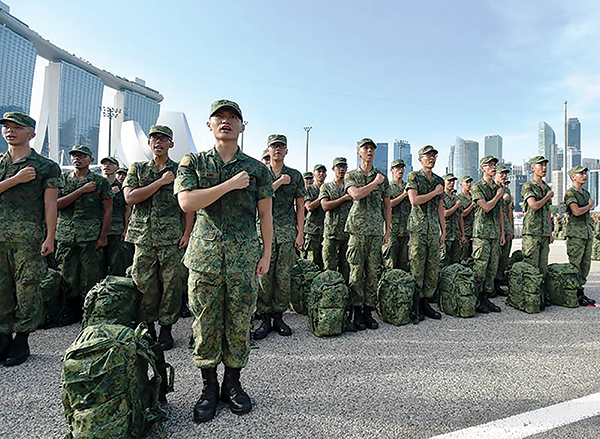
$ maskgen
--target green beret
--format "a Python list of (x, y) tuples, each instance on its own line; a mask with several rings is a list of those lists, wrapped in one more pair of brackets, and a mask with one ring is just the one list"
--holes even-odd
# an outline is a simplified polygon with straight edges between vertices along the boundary
[(497, 167), (497, 173), (504, 173), (502, 172), (510, 173), (510, 169), (506, 166), (505, 165), (501, 165)]
[(163, 134), (167, 136), (172, 140), (173, 136), (173, 132), (170, 127), (162, 125), (152, 125), (150, 129), (148, 136), (150, 137), (152, 134), (157, 133)]
[(419, 149), (418, 153), (418, 157), (420, 158), (430, 153), (438, 154), (438, 151), (431, 145), (426, 145)]
[(540, 155), (532, 157), (529, 161), (530, 166), (531, 165), (536, 164), (547, 163), (549, 160), (544, 157), (545, 156)]
[(443, 175), (443, 180), (446, 181), (458, 180), (456, 179), (458, 178), (453, 175), (455, 174), (450, 173)]
[(102, 164), (107, 161), (112, 163), (118, 166), (119, 166), (119, 161), (114, 157), (105, 157), (99, 162)]
[(263, 159), (267, 157), (270, 157), (270, 155), (267, 149), (265, 149), (262, 154), (261, 157)]
[(326, 166), (322, 164), (316, 164), (313, 169), (313, 172), (315, 172), (322, 169), (327, 170)]
[(32, 118), (22, 113), (16, 112), (6, 112), (0, 120), (0, 125), (10, 121), (22, 126), (26, 127), (30, 127), (35, 129), (36, 125), (36, 121)]
[(333, 167), (338, 166), (336, 165), (342, 164), (347, 166), (347, 161), (345, 157), (337, 157), (333, 159)]
[(81, 145), (74, 145), (69, 152), (71, 155), (76, 152), (84, 153), (90, 157), (94, 157), (93, 156), (92, 150), (87, 146)]
[(285, 135), (281, 134), (272, 134), (268, 136), (267, 145), (269, 148), (272, 144), (277, 143), (283, 143), (287, 148), (287, 139)]
[(359, 149), (364, 146), (368, 144), (372, 144), (376, 149), (377, 147), (377, 146), (373, 140), (369, 138), (364, 138), (360, 140), (357, 145), (357, 149)]
[(571, 178), (572, 178), (574, 174), (575, 174), (588, 171), (588, 168), (580, 166), (576, 166), (569, 169), (568, 174)]
[(235, 112), (242, 122), (243, 118), (241, 109), (237, 103), (229, 100), (223, 99), (214, 101), (211, 105), (210, 116), (211, 117), (219, 110), (223, 108), (227, 108)]
[(308, 171), (303, 173), (303, 178), (305, 179), (314, 178), (314, 176), (312, 172)]
[(473, 181), (473, 179), (472, 177), (468, 175), (465, 175), (460, 178), (460, 182), (463, 183), (461, 182)]
[(498, 159), (491, 155), (490, 155), (483, 157), (480, 161), (480, 166), (484, 166), (485, 165), (493, 162), (496, 163), (498, 162)]
[(395, 159), (397, 160), (393, 160), (390, 165), (390, 169), (392, 169), (395, 167), (401, 166), (405, 166), (405, 162), (401, 159)]

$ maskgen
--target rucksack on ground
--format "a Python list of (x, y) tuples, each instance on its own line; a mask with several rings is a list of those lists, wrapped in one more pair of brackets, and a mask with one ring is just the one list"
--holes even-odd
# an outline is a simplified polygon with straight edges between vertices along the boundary
[(526, 262), (515, 262), (509, 270), (509, 288), (507, 304), (519, 310), (529, 313), (540, 313), (544, 306), (543, 302), (542, 287), (543, 275), (539, 272), (538, 268)]
[[(62, 402), (69, 431), (66, 438), (80, 438), (84, 439), (99, 438), (142, 438), (156, 421), (160, 421), (165, 415), (158, 402), (165, 400), (163, 380), (168, 379), (158, 368), (156, 355), (151, 346), (153, 339), (148, 335), (146, 325), (142, 324), (135, 329), (123, 325), (99, 324), (85, 327), (77, 338), (67, 350), (63, 358), (62, 385)], [(171, 367), (171, 384), (173, 376)]]
[(456, 263), (443, 268), (440, 272), (438, 287), (440, 302), (440, 309), (446, 314), (458, 317), (472, 317), (476, 315), (477, 299), (475, 292), (473, 273), (472, 269), (461, 264)]
[(338, 335), (344, 332), (346, 320), (346, 308), (349, 298), (349, 292), (342, 274), (336, 271), (328, 270), (319, 274), (313, 279), (308, 300), (308, 322), (309, 328), (314, 335), (320, 337), (327, 336)]
[(569, 263), (564, 263), (560, 264), (555, 263), (549, 265), (544, 279), (546, 291), (551, 302), (556, 305), (572, 308), (579, 307), (579, 296), (581, 288), (579, 280), (579, 270), (573, 265)]
[(415, 281), (412, 275), (400, 269), (388, 269), (383, 274), (379, 282), (377, 294), (378, 298), (378, 306), (377, 311), (382, 320), (387, 323), (398, 326), (418, 322), (418, 317), (414, 313), (413, 303), (415, 288)]
[(290, 300), (291, 308), (297, 313), (307, 315), (308, 311), (308, 306), (307, 299), (310, 293), (311, 285), (314, 278), (321, 272), (317, 266), (312, 262), (302, 258), (298, 258), (291, 270), (291, 279)]
[(126, 326), (134, 327), (141, 299), (141, 294), (137, 289), (132, 279), (127, 277), (113, 276), (109, 275), (94, 286), (86, 295), (83, 307), (82, 327), (102, 323), (107, 324), (118, 324)]
[(40, 288), (43, 302), (43, 318), (38, 328), (47, 329), (72, 323), (67, 317), (66, 297), (68, 288), (59, 270), (48, 268), (47, 275), (40, 284)]

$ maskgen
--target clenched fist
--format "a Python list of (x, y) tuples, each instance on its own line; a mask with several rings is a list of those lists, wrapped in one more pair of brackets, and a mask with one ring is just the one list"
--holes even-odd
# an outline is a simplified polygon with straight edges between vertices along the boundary
[(82, 192), (86, 193), (90, 193), (96, 190), (96, 183), (92, 181), (93, 182), (88, 182), (84, 184), (81, 188)]
[(230, 180), (232, 186), (232, 190), (243, 189), (244, 189), (249, 186), (250, 182), (250, 178), (249, 174), (245, 171), (241, 171), (230, 179), (229, 182)]
[(36, 172), (34, 168), (30, 166), (29, 166), (22, 169), (13, 177), (19, 184), (28, 182), (34, 180), (36, 176)]
[(167, 185), (173, 182), (175, 178), (175, 176), (172, 171), (167, 171), (161, 176), (160, 181), (164, 184), (162, 185)]

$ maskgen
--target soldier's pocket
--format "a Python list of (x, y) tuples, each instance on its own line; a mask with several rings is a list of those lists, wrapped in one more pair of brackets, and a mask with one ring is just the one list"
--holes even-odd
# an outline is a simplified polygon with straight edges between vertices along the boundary
[(472, 258), (476, 260), (480, 259), (484, 256), (483, 251), (484, 253), (484, 247), (486, 243), (485, 241), (475, 238), (473, 240), (472, 254)]
[(356, 237), (351, 234), (348, 242), (347, 259), (348, 263), (353, 264), (357, 264), (361, 262), (361, 257), (360, 240)]

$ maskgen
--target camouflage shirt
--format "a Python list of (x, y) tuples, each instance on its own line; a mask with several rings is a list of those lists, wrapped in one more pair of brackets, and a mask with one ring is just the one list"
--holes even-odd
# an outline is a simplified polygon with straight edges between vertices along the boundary
[[(185, 229), (185, 222), (183, 213), (180, 208), (176, 197), (173, 192), (173, 183), (163, 186), (150, 197), (143, 202), (133, 205), (125, 241), (140, 245), (155, 246), (178, 244)], [(130, 168), (124, 182), (123, 187), (137, 188), (144, 187), (160, 179), (165, 172), (170, 171), (177, 175), (178, 164), (169, 158), (162, 170), (158, 170), (153, 160), (133, 163)]]
[(504, 186), (504, 193), (510, 195), (510, 201), (505, 201), (504, 196), (500, 199), (499, 204), (500, 202), (504, 223), (505, 235), (513, 235), (514, 231), (512, 226), (509, 220), (508, 210), (513, 206), (513, 199), (509, 188)]
[(525, 214), (523, 222), (523, 235), (543, 236), (547, 237), (551, 237), (551, 226), (549, 213), (551, 204), (551, 199), (548, 200), (544, 206), (536, 211), (530, 209), (527, 201), (531, 196), (537, 201), (541, 200), (547, 193), (550, 189), (546, 183), (544, 189), (534, 180), (530, 180), (523, 185), (521, 192)]
[[(324, 236), (331, 239), (344, 240), (348, 239), (348, 234), (345, 230), (345, 226), (352, 203), (350, 200), (349, 200), (339, 205), (334, 209), (325, 212), (324, 231)], [(321, 199), (327, 199), (331, 201), (338, 199), (345, 195), (345, 190), (334, 181), (325, 183), (321, 186), (319, 197)]]
[(49, 159), (42, 156), (32, 149), (30, 155), (14, 163), (9, 152), (0, 153), (0, 181), (4, 181), (14, 176), (22, 169), (29, 166), (33, 167), (36, 172), (36, 178), (29, 182), (16, 185), (0, 194), (0, 242), (42, 242), (44, 238), (45, 211), (44, 198), (44, 190), (50, 188), (59, 188), (61, 184), (59, 165)]
[(286, 242), (295, 241), (297, 234), (297, 218), (295, 208), (295, 200), (306, 196), (304, 181), (300, 172), (294, 169), (284, 166), (279, 176), (275, 174), (270, 164), (268, 168), (274, 181), (282, 174), (288, 174), (291, 178), (291, 182), (286, 185), (282, 185), (274, 192), (273, 207), (273, 218), (274, 238), (279, 242)]
[(375, 180), (377, 174), (384, 175), (385, 178), (382, 184), (377, 185), (367, 196), (360, 200), (354, 200), (351, 207), (345, 227), (345, 231), (351, 234), (356, 234), (372, 236), (383, 236), (385, 221), (383, 214), (384, 210), (384, 198), (390, 197), (389, 183), (387, 177), (374, 167), (366, 174), (360, 167), (345, 174), (345, 183), (344, 188), (347, 193), (350, 187), (363, 187)]
[(589, 211), (582, 215), (578, 216), (574, 215), (570, 208), (570, 204), (575, 203), (579, 207), (583, 207), (587, 206), (591, 197), (589, 192), (585, 189), (582, 188), (581, 192), (574, 187), (570, 187), (565, 194), (564, 201), (566, 207), (568, 218), (566, 229), (566, 236), (584, 239), (589, 239), (593, 238), (594, 234), (590, 219), (590, 213)]
[(214, 187), (228, 180), (240, 172), (245, 171), (250, 175), (249, 185), (245, 189), (229, 191), (211, 204), (196, 212), (196, 218), (184, 262), (187, 267), (201, 272), (216, 273), (221, 272), (223, 262), (219, 244), (241, 247), (246, 245), (250, 248), (257, 248), (258, 235), (255, 222), (258, 212), (258, 201), (273, 196), (272, 177), (266, 166), (244, 153), (238, 148), (237, 152), (226, 164), (214, 147), (209, 151), (186, 155), (180, 163), (174, 189), (176, 194), (185, 191)]
[(487, 213), (477, 204), (477, 200), (491, 201), (501, 187), (494, 182), (491, 187), (483, 178), (472, 187), (472, 200), (476, 203), (474, 209), (475, 211), (473, 225), (473, 237), (487, 239), (499, 239), (501, 232), (500, 217), (499, 219), (500, 209), (500, 201)]
[(104, 212), (103, 201), (113, 198), (113, 192), (107, 179), (90, 171), (80, 182), (73, 171), (68, 171), (63, 173), (61, 177), (62, 183), (58, 196), (60, 198), (72, 193), (89, 182), (95, 182), (96, 188), (93, 192), (85, 193), (68, 206), (58, 211), (58, 219), (56, 233), (56, 240), (64, 242), (86, 242), (99, 240)]
[[(446, 230), (446, 241), (454, 241), (461, 240), (462, 237), (460, 229), (460, 215), (463, 209), (462, 204), (451, 216), (445, 218)], [(445, 190), (442, 196), (445, 210), (450, 210), (456, 203), (459, 199), (459, 197), (455, 195), (450, 195)]]
[[(305, 222), (304, 233), (310, 235), (318, 235), (323, 236), (325, 213), (321, 206), (319, 204), (318, 208), (312, 211), (308, 211)], [(305, 201), (314, 201), (319, 198), (320, 188), (315, 184), (306, 187), (306, 196)]]
[[(463, 217), (464, 232), (466, 237), (473, 237), (473, 228), (474, 212), (474, 208), (469, 214)], [(458, 195), (458, 196), (462, 203), (462, 209), (463, 211), (468, 208), (472, 201), (472, 198), (470, 194), (465, 194), (461, 190)]]
[[(410, 201), (406, 196), (399, 204), (392, 208), (391, 236), (399, 237), (408, 235), (408, 220), (411, 208)], [(404, 192), (406, 184), (402, 181), (399, 183), (394, 180), (390, 180), (390, 199), (394, 199), (400, 196)]]
[[(114, 193), (113, 204), (113, 210), (111, 219), (111, 223), (110, 227), (108, 231), (108, 235), (122, 235), (125, 225), (125, 213), (126, 205), (123, 194), (122, 185), (117, 179), (111, 185), (111, 189)], [(119, 189), (117, 193), (112, 189), (115, 187)]]
[[(408, 225), (409, 232), (427, 235), (432, 234), (436, 236), (440, 235), (440, 226), (438, 214), (438, 208), (440, 196), (434, 196), (431, 200), (420, 205), (411, 207)], [(444, 180), (433, 172), (431, 182), (422, 170), (410, 172), (407, 178), (406, 189), (408, 190), (413, 189), (417, 190), (417, 195), (424, 195), (432, 191), (439, 185), (444, 186)]]

